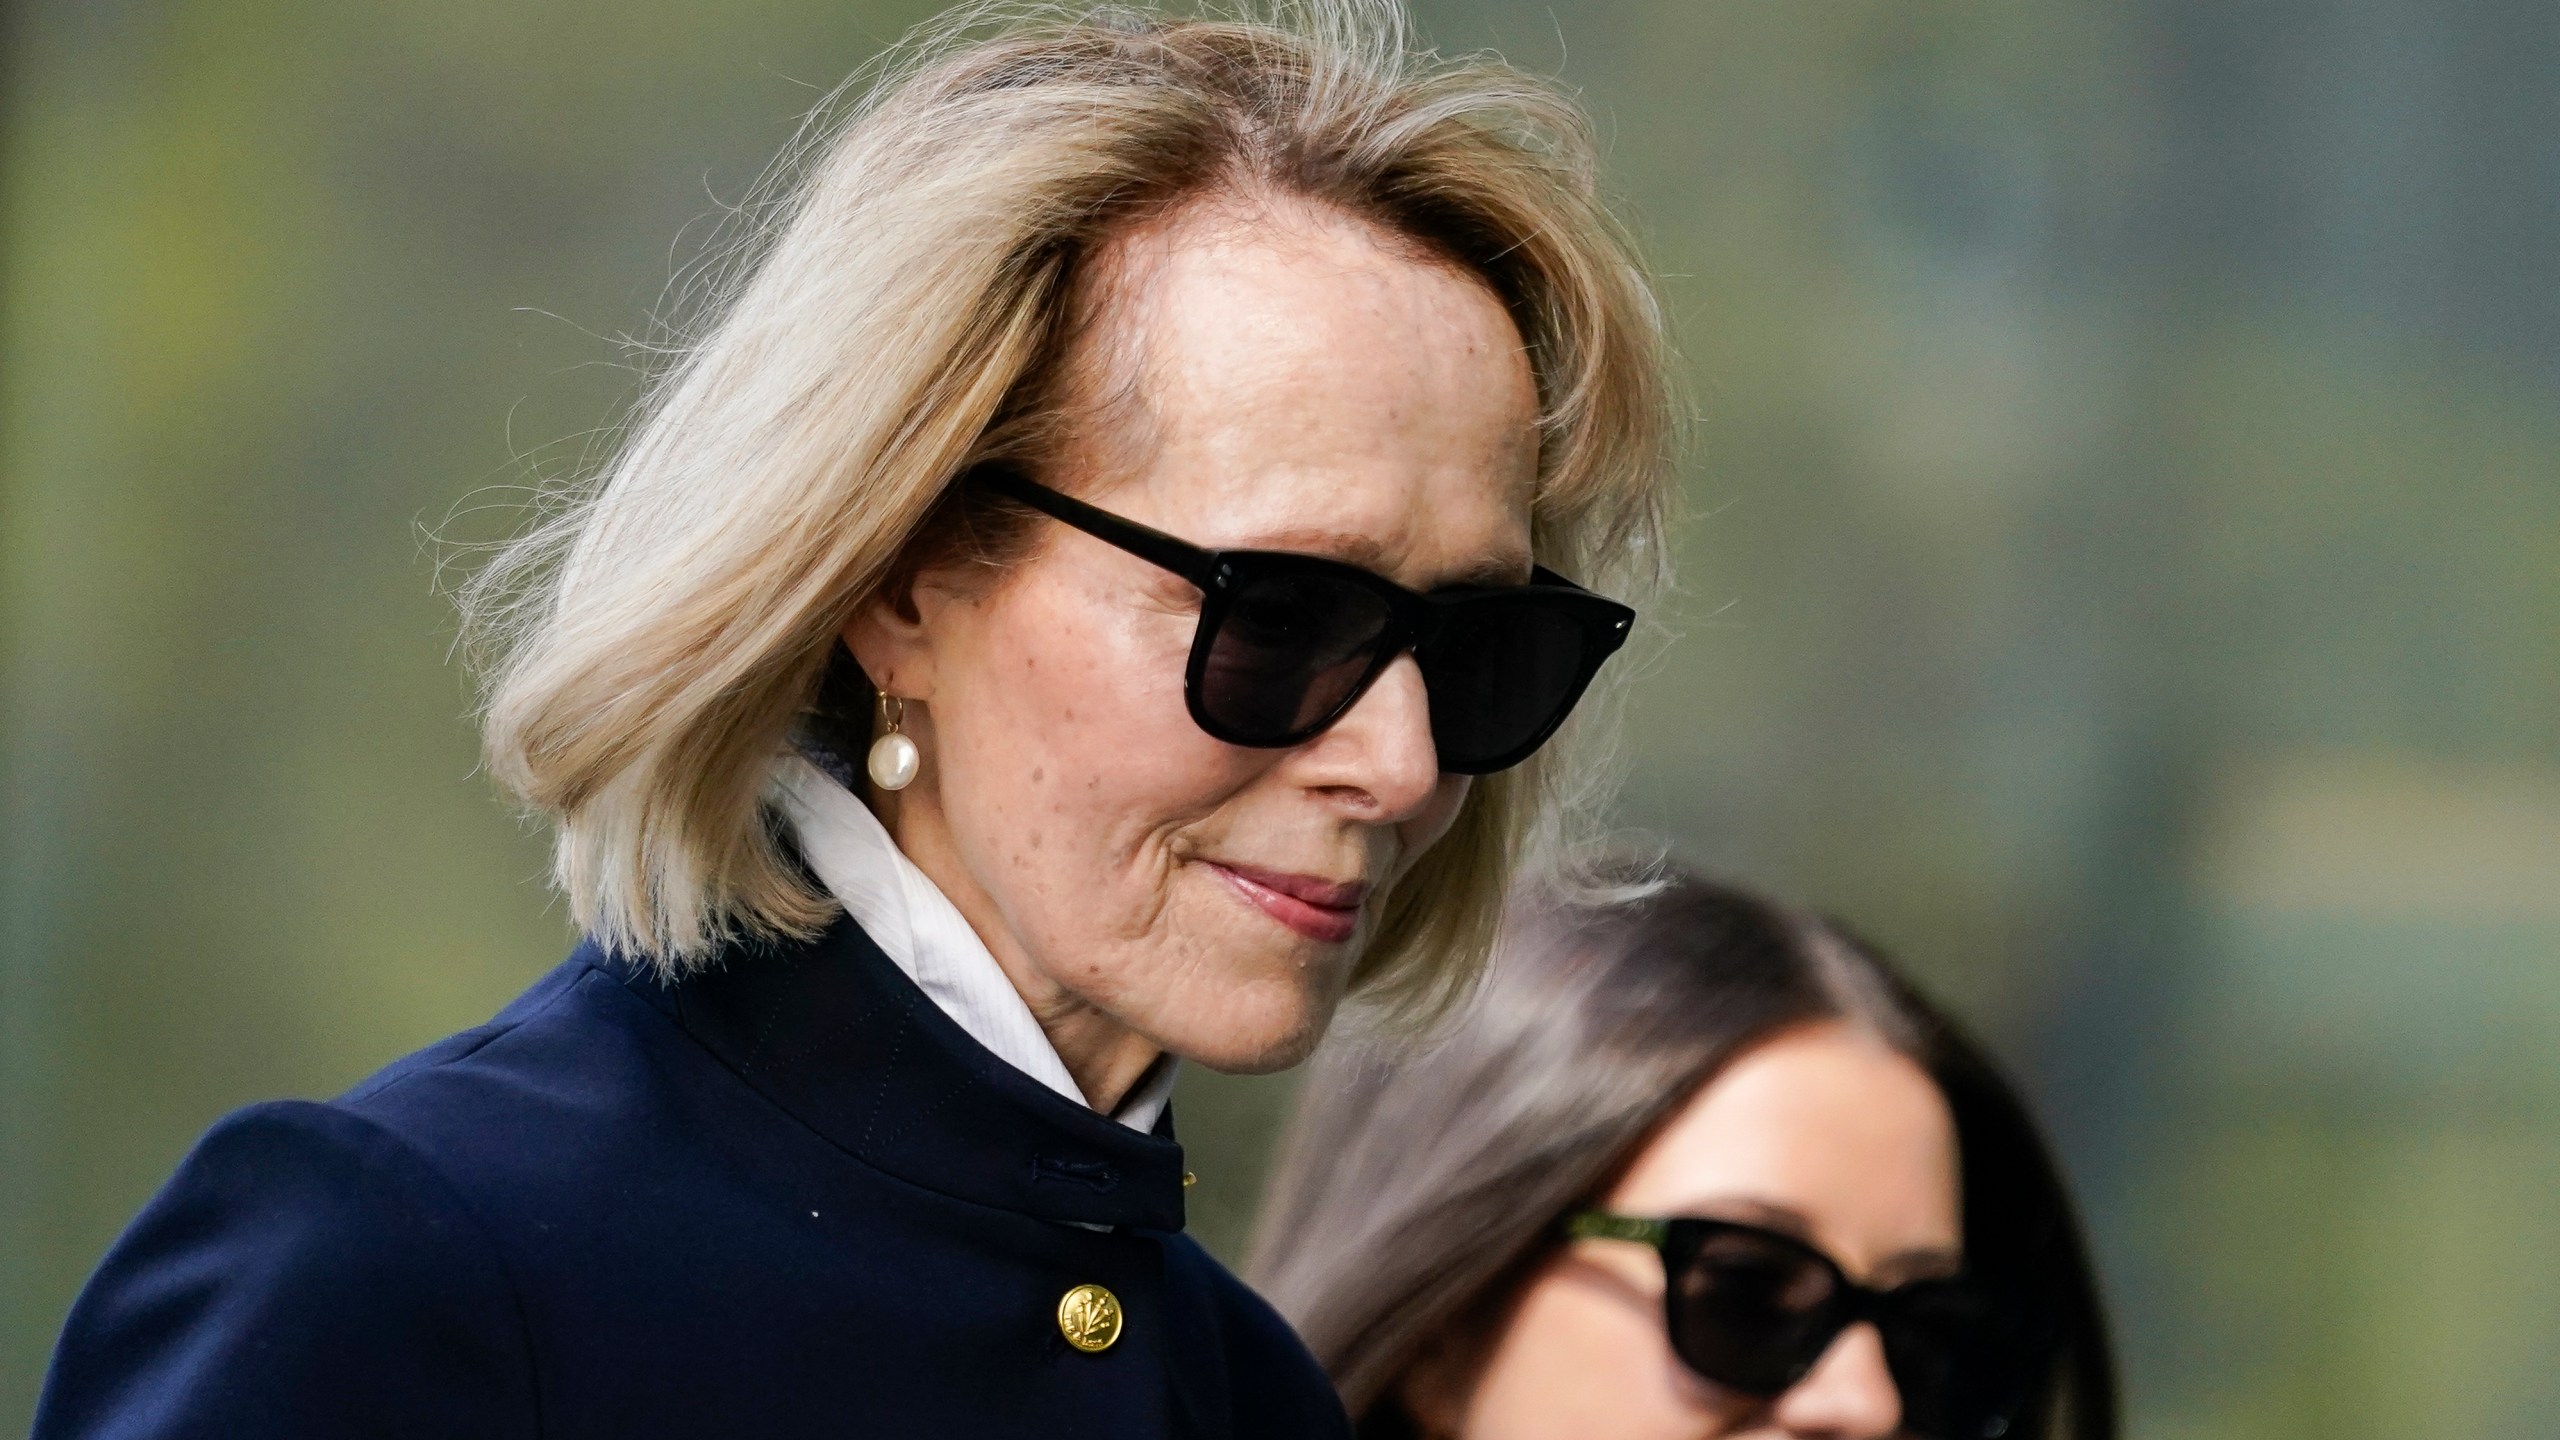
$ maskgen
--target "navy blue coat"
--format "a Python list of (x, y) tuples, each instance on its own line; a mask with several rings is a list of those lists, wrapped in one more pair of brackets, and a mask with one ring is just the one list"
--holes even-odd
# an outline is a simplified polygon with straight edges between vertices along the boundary
[[(650, 1437), (1338, 1437), (1349, 1431), (1325, 1377), (1280, 1318), (1183, 1233), (1182, 1156), (1167, 1127), (1142, 1135), (1060, 1097), (976, 1045), (847, 921), (813, 943), (741, 951), (669, 988), (586, 946), (489, 1023), (398, 1062), (335, 1102), (259, 1104), (217, 1124), (111, 1251), (70, 1313), (39, 1408), (37, 1439), (396, 1437), (646, 1440)], [(1057, 1318), (1062, 1295), (1079, 1284), (1101, 1284), (1122, 1302), (1122, 1334), (1100, 1354), (1070, 1347)]]

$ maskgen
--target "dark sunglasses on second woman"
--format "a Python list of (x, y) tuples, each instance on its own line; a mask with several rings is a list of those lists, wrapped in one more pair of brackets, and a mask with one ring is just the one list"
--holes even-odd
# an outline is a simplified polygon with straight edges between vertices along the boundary
[(1648, 1219), (1584, 1210), (1564, 1221), (1567, 1238), (1620, 1240), (1649, 1245), (1660, 1253), (1665, 1271), (1665, 1313), (1671, 1347), (1689, 1368), (1710, 1380), (1753, 1396), (1774, 1397), (1803, 1380), (1844, 1329), (1863, 1320), (1876, 1326), (1902, 1404), (1904, 1431), (1933, 1440), (1998, 1440), (2009, 1433), (2030, 1391), (2036, 1342), (1990, 1292), (1963, 1277), (1916, 1280), (1882, 1292), (1853, 1283), (1829, 1256), (1792, 1236), (1754, 1226), (1701, 1218)]
[(1180, 576), (1201, 591), (1203, 600), (1186, 671), (1186, 704), (1197, 725), (1221, 742), (1275, 749), (1304, 743), (1337, 722), (1396, 658), (1413, 653), (1428, 691), (1431, 729), (1442, 772), (1473, 775), (1500, 771), (1524, 761), (1560, 727), (1602, 665), (1626, 641), (1635, 612), (1540, 567), (1527, 585), (1459, 587), (1422, 594), (1352, 564), (1291, 552), (1203, 548), (1068, 497), (1009, 469), (990, 467), (973, 472), (973, 482)]

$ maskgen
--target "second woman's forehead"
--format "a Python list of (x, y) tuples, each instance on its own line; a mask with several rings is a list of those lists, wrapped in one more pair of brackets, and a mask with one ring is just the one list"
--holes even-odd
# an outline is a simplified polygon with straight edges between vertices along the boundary
[(1798, 1217), (1788, 1225), (1860, 1276), (1958, 1252), (1962, 1233), (1955, 1129), (1942, 1093), (1924, 1069), (1871, 1034), (1842, 1022), (1826, 1022), (1775, 1036), (1739, 1056), (1674, 1116), (1634, 1162), (1610, 1206), (1652, 1215), (1697, 1214), (1762, 1223), (1770, 1213)]
[(1528, 514), (1538, 464), (1537, 389), (1517, 333), (1499, 300), (1478, 278), (1423, 256), (1364, 222), (1302, 202), (1272, 201), (1257, 225), (1214, 213), (1137, 236), (1090, 334), (1125, 368), (1118, 384), (1126, 444), (1096, 444), (1087, 495), (1204, 544), (1293, 549), (1340, 555), (1420, 586), (1527, 576)]

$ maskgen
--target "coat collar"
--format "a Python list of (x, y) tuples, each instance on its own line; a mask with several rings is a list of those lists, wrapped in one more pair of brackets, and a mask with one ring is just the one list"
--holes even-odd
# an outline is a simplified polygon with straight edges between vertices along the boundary
[(1184, 1224), (1182, 1153), (1167, 1115), (1145, 1134), (1055, 1093), (991, 1053), (938, 1008), (849, 918), (840, 918), (813, 941), (730, 946), (702, 970), (672, 984), (588, 942), (581, 955), (639, 993), (765, 1098), (855, 1157), (902, 1180), (956, 1198), (1054, 1221), (1177, 1232)]

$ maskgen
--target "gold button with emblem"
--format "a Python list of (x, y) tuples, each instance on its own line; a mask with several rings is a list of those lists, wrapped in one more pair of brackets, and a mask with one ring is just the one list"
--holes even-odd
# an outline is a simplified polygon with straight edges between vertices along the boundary
[(1123, 1311), (1117, 1296), (1099, 1284), (1079, 1284), (1066, 1292), (1059, 1303), (1056, 1317), (1060, 1332), (1071, 1346), (1085, 1353), (1099, 1353), (1110, 1348), (1119, 1337), (1123, 1326)]

